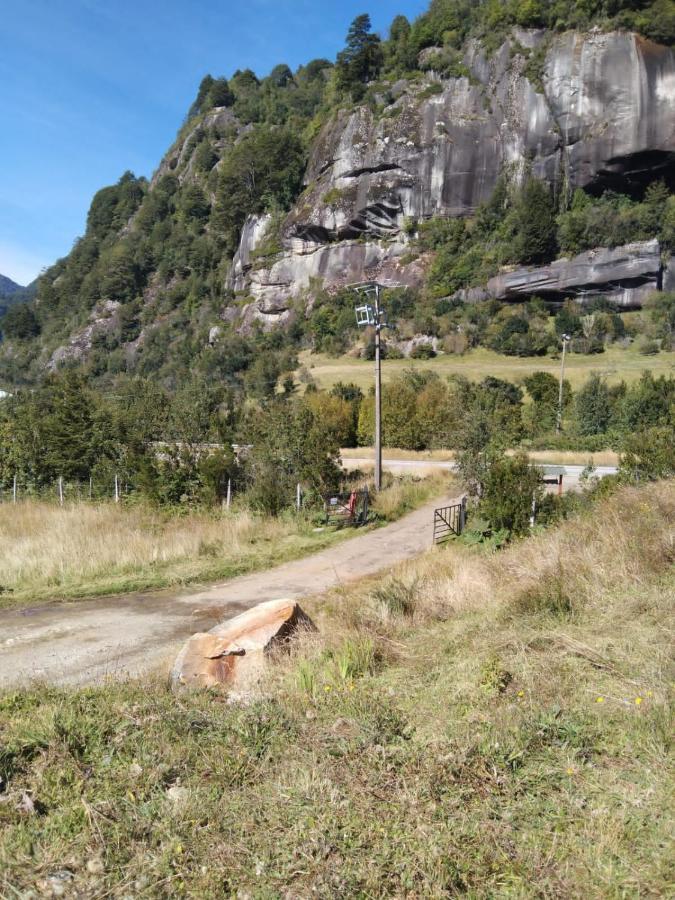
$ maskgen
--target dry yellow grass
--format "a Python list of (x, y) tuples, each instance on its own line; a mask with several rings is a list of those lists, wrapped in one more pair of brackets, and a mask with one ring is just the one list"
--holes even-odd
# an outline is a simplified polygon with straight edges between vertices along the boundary
[[(617, 587), (639, 589), (642, 580), (675, 562), (675, 482), (669, 481), (638, 488), (627, 488), (599, 502), (592, 515), (575, 516), (558, 527), (512, 545), (498, 553), (487, 554), (454, 542), (433, 549), (423, 556), (396, 566), (391, 576), (403, 585), (414, 586), (416, 615), (420, 620), (453, 614), (459, 611), (486, 610), (497, 606), (506, 611), (514, 604), (523, 610), (573, 613)], [(320, 607), (312, 610), (317, 617), (330, 616), (332, 630), (338, 616), (349, 628), (357, 621), (359, 630), (372, 612), (371, 592), (378, 579), (367, 579), (346, 593), (338, 592), (332, 595), (334, 602), (321, 600)]]
[(584, 451), (530, 450), (527, 454), (533, 462), (544, 463), (555, 465), (569, 465), (618, 466), (619, 462), (619, 454), (610, 450), (592, 452)]
[(5, 591), (19, 592), (42, 588), (60, 593), (82, 585), (84, 590), (114, 591), (136, 586), (136, 578), (151, 584), (159, 582), (161, 572), (169, 578), (187, 579), (216, 556), (234, 566), (240, 565), (259, 552), (258, 545), (273, 542), (278, 544), (302, 533), (302, 525), (286, 519), (262, 519), (247, 511), (218, 515), (193, 513), (183, 516), (169, 515), (145, 506), (128, 507), (107, 503), (92, 505), (81, 503), (60, 507), (40, 501), (0, 506), (0, 541), (4, 549), (0, 562), (0, 583)]
[[(617, 466), (619, 462), (619, 454), (610, 450), (592, 452), (584, 451), (530, 450), (527, 454), (533, 462), (557, 465), (572, 465)], [(383, 451), (383, 460), (399, 460), (425, 462), (445, 462), (454, 460), (455, 454), (452, 450), (430, 450), (418, 451), (387, 447)], [(340, 453), (343, 460), (363, 459), (374, 460), (374, 449), (370, 447), (342, 448)]]
[[(423, 462), (426, 461), (451, 461), (454, 457), (454, 452), (450, 450), (427, 450), (419, 451), (388, 447), (383, 450), (383, 460), (411, 460)], [(365, 447), (347, 448), (340, 449), (340, 454), (343, 460), (356, 459), (374, 459), (374, 447)]]
[[(274, 518), (257, 515), (245, 508), (227, 511), (175, 513), (141, 505), (75, 503), (59, 506), (43, 502), (27, 501), (14, 505), (0, 503), (0, 607), (46, 599), (103, 595), (227, 578), (303, 556), (349, 536), (349, 529), (315, 531), (311, 515), (297, 516), (291, 513)], [(372, 502), (372, 509), (380, 520), (393, 520), (446, 488), (448, 481), (435, 473), (428, 481), (415, 478), (388, 480), (385, 489)]]

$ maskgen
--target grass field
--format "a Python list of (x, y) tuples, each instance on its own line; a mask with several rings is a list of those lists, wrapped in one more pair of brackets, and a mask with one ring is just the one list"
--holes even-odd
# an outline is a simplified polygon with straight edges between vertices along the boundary
[[(55, 599), (91, 597), (223, 579), (265, 568), (314, 552), (350, 535), (350, 529), (314, 531), (316, 523), (311, 516), (284, 515), (276, 519), (252, 514), (249, 510), (177, 513), (142, 505), (127, 506), (110, 503), (59, 505), (41, 502), (26, 501), (18, 504), (0, 504), (0, 608)], [(438, 475), (424, 480), (408, 478), (392, 481), (381, 494), (373, 499), (372, 510), (383, 520), (392, 520), (447, 488), (448, 478)]]
[(457, 544), (430, 552), (387, 576), (335, 591), (306, 605), (321, 631), (296, 643), (289, 659), (272, 666), (263, 696), (243, 706), (231, 705), (217, 693), (173, 696), (163, 680), (109, 684), (75, 691), (43, 687), (0, 695), (0, 896), (173, 897), (368, 897), (583, 898), (671, 896), (673, 887), (672, 658), (674, 483), (620, 491), (584, 516), (490, 556)]
[[(457, 373), (473, 380), (481, 380), (489, 375), (516, 382), (535, 371), (546, 371), (558, 377), (560, 370), (560, 361), (546, 357), (524, 358), (504, 356), (483, 348), (477, 348), (463, 355), (442, 355), (430, 360), (413, 360), (407, 359), (383, 361), (383, 378), (385, 382), (397, 373), (411, 366), (437, 372), (442, 378)], [(622, 380), (629, 382), (636, 380), (647, 368), (657, 375), (675, 373), (675, 352), (663, 352), (646, 358), (633, 348), (624, 349), (612, 347), (603, 353), (590, 355), (570, 354), (566, 357), (565, 373), (573, 388), (578, 389), (592, 371), (605, 374), (609, 383), (616, 383)], [(307, 369), (319, 388), (329, 388), (339, 381), (355, 383), (365, 391), (373, 384), (373, 362), (346, 356), (334, 358), (306, 351), (300, 354), (300, 365)]]

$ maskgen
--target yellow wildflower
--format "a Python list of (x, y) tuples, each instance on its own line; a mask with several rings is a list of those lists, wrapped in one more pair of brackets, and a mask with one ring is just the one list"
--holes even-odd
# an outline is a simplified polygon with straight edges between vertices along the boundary
[(596, 703), (604, 703), (604, 697), (600, 696), (599, 695), (596, 699)]
[(639, 696), (635, 698), (635, 703), (636, 705), (640, 705), (642, 702), (642, 697), (639, 697)]

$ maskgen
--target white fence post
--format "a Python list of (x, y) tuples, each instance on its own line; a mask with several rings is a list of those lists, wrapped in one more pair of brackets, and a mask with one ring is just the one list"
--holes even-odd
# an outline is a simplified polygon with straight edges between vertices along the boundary
[(117, 474), (115, 474), (114, 487), (114, 498), (116, 503), (118, 503), (120, 495), (119, 488), (119, 479)]
[(296, 492), (296, 507), (297, 511), (301, 511), (302, 502), (302, 498), (301, 487), (300, 483), (297, 483)]
[(63, 484), (63, 480), (62, 476), (59, 476), (58, 481), (58, 487), (59, 501), (62, 506), (64, 501)]
[(13, 503), (16, 504), (17, 500), (18, 486), (18, 482), (16, 472), (13, 477)]
[(226, 501), (226, 506), (228, 510), (231, 505), (231, 499), (232, 495), (231, 486), (231, 479), (228, 478), (227, 488)]

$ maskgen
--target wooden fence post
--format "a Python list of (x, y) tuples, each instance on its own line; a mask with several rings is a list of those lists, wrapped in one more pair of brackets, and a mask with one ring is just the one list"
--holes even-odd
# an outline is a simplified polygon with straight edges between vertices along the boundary
[(232, 495), (231, 486), (231, 479), (228, 478), (227, 488), (226, 501), (226, 508), (229, 509), (231, 505), (231, 499)]
[(296, 489), (296, 507), (297, 511), (301, 511), (302, 501), (302, 497), (301, 486), (298, 482)]
[(63, 480), (62, 476), (59, 476), (58, 481), (58, 489), (59, 499), (60, 505), (63, 505), (64, 500), (63, 485)]
[(117, 474), (115, 474), (114, 485), (114, 500), (118, 504), (120, 495), (119, 490), (119, 479)]

